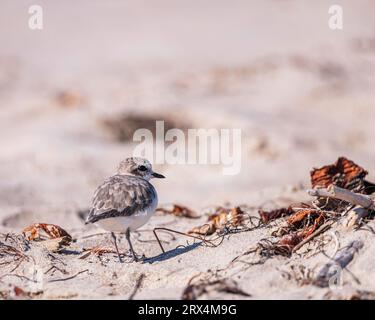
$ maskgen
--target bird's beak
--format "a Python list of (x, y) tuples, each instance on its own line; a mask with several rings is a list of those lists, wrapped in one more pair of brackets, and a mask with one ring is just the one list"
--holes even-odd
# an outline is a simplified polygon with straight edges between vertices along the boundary
[(155, 172), (153, 172), (152, 175), (154, 178), (165, 178), (165, 176), (157, 173)]

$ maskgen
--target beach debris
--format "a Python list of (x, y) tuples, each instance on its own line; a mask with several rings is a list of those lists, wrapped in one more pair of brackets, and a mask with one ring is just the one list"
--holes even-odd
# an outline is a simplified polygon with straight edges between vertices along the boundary
[(293, 214), (294, 212), (291, 206), (290, 206), (286, 208), (274, 209), (276, 210), (267, 211), (260, 209), (258, 212), (261, 219), (264, 224), (268, 224), (270, 221), (283, 217), (288, 216)]
[(133, 300), (136, 294), (142, 285), (143, 281), (146, 276), (143, 272), (137, 279), (133, 290), (131, 294), (129, 295), (128, 300)]
[(0, 234), (0, 236), (5, 239), (0, 242), (0, 264), (2, 267), (9, 266), (11, 270), (10, 269), (10, 273), (14, 272), (24, 261), (28, 261), (29, 257), (24, 253), (29, 247), (26, 240), (24, 241), (15, 235), (7, 233), (9, 234)]
[[(275, 242), (271, 242), (268, 246), (269, 250), (274, 254), (278, 254), (286, 256), (290, 256), (294, 252), (299, 249), (302, 245), (308, 242), (316, 236), (321, 233), (323, 229), (319, 228), (325, 223), (326, 214), (324, 211), (320, 211), (313, 209), (302, 209), (292, 214), (279, 228), (275, 230), (273, 230), (272, 235), (281, 236), (279, 240)], [(330, 224), (324, 225), (324, 232), (330, 225)]]
[(48, 281), (50, 283), (55, 282), (59, 282), (71, 280), (75, 278), (81, 274), (88, 272), (90, 271), (87, 269), (80, 271), (71, 276), (63, 278), (52, 279)]
[(84, 248), (83, 250), (85, 253), (78, 259), (84, 259), (91, 255), (92, 254), (99, 256), (103, 254), (112, 253), (117, 253), (115, 250), (108, 248), (97, 246), (96, 247), (88, 248)]
[(184, 206), (176, 204), (170, 204), (172, 205), (167, 205), (160, 207), (156, 209), (156, 213), (163, 214), (168, 214), (173, 215), (179, 217), (183, 217), (191, 219), (195, 219), (200, 217), (196, 214), (196, 212)]
[(311, 183), (313, 188), (327, 188), (332, 185), (346, 189), (353, 190), (358, 188), (364, 187), (364, 179), (368, 173), (368, 172), (358, 165), (344, 157), (340, 157), (334, 164), (328, 165), (322, 167), (317, 169), (313, 169), (310, 174), (311, 176)]
[(26, 255), (16, 248), (5, 244), (1, 242), (0, 243), (0, 258), (1, 262), (0, 265), (2, 266), (9, 265), (13, 266), (11, 272), (15, 271), (22, 263), (24, 261), (28, 260), (28, 258)]
[(66, 237), (66, 241), (71, 241), (72, 239), (71, 235), (59, 226), (53, 224), (41, 223), (35, 223), (23, 229), (22, 233), (27, 240), (32, 241), (41, 241), (46, 239), (46, 237), (50, 239), (54, 239)]
[(297, 245), (304, 239), (304, 235), (303, 232), (297, 232), (295, 233), (287, 234), (279, 240), (277, 244), (277, 249), (281, 251), (279, 252), (283, 255), (287, 255), (287, 257), (291, 253), (293, 248)]
[(341, 290), (329, 291), (324, 295), (324, 299), (339, 300), (375, 300), (375, 292), (373, 291), (361, 290), (356, 289), (352, 289), (348, 291), (346, 290)]
[(298, 250), (304, 245), (309, 242), (317, 236), (324, 232), (328, 230), (334, 222), (335, 221), (329, 220), (322, 225), (316, 230), (311, 233), (305, 234), (305, 235), (302, 241), (294, 246), (292, 249), (292, 253), (297, 251)]
[(31, 292), (26, 291), (23, 289), (17, 286), (13, 286), (7, 290), (1, 291), (0, 292), (0, 299), (6, 300), (10, 299), (14, 300), (15, 299), (31, 299), (43, 294), (43, 291)]
[[(313, 189), (307, 190), (309, 195), (317, 198), (309, 204), (295, 205), (270, 211), (259, 210), (259, 214), (262, 221), (265, 225), (270, 224), (272, 238), (277, 236), (277, 240), (263, 241), (259, 242), (260, 252), (268, 256), (278, 254), (289, 256), (316, 237), (331, 228), (334, 223), (340, 221), (347, 229), (360, 224), (370, 213), (375, 212), (375, 198), (369, 195), (375, 185), (365, 180), (365, 178), (368, 173), (365, 169), (344, 157), (340, 157), (334, 164), (328, 165), (311, 171), (311, 182)], [(284, 218), (281, 223), (273, 224), (269, 223), (276, 219)]]
[(314, 274), (313, 270), (301, 264), (297, 264), (299, 265), (292, 265), (289, 267), (289, 271), (284, 270), (280, 270), (281, 272), (281, 276), (289, 281), (289, 280), (293, 280), (300, 286), (308, 285), (314, 282)]
[(364, 194), (354, 192), (350, 190), (343, 189), (333, 185), (331, 185), (326, 189), (312, 189), (307, 191), (309, 195), (317, 197), (338, 200), (343, 201), (348, 205), (340, 206), (336, 209), (339, 212), (346, 212), (349, 211), (347, 215), (344, 219), (343, 224), (347, 229), (360, 224), (362, 220), (375, 210), (375, 202), (374, 198)]
[[(285, 245), (279, 243), (280, 240), (274, 241), (275, 240), (265, 239), (261, 239), (256, 245), (252, 247), (243, 254), (237, 257), (234, 261), (235, 261), (242, 256), (242, 257), (250, 254), (251, 253), (256, 253), (259, 257), (260, 255), (261, 259), (251, 264), (263, 264), (266, 260), (267, 259), (273, 256), (278, 255), (289, 257), (290, 255), (291, 250), (288, 245), (283, 244)], [(287, 242), (292, 240), (291, 238), (290, 240), (286, 240)]]
[(260, 256), (265, 257), (271, 257), (277, 255), (285, 256), (286, 257), (290, 257), (294, 249), (297, 245), (303, 241), (304, 237), (303, 232), (294, 232), (285, 235), (276, 241), (268, 239), (263, 239), (258, 242), (256, 246), (244, 254), (245, 256), (249, 253), (255, 252), (259, 254)]
[(48, 270), (44, 272), (45, 275), (49, 274), (53, 274), (56, 272), (54, 271), (59, 271), (61, 273), (65, 275), (69, 274), (67, 270), (61, 268), (54, 264), (48, 269)]
[(367, 195), (356, 193), (350, 190), (345, 189), (332, 185), (330, 185), (327, 189), (323, 188), (316, 189), (312, 189), (307, 191), (309, 195), (317, 197), (322, 197), (335, 199), (344, 201), (353, 205), (358, 205), (363, 207), (363, 208), (372, 210), (375, 209), (375, 204), (374, 199)]
[(28, 292), (27, 294), (24, 290), (17, 286), (16, 286), (13, 288), (14, 294), (16, 297), (26, 297), (28, 296)]
[(317, 217), (320, 214), (316, 211), (318, 210), (310, 209), (304, 209), (296, 212), (287, 219), (287, 223), (289, 226), (296, 227), (302, 227), (309, 223), (309, 221), (310, 221)]
[(338, 251), (331, 261), (324, 265), (322, 269), (318, 273), (314, 281), (314, 285), (321, 287), (328, 287), (330, 283), (338, 278), (340, 271), (346, 267), (353, 259), (355, 254), (364, 246), (363, 242), (358, 240), (353, 241), (347, 246)]
[(357, 204), (356, 202), (351, 202), (351, 200), (362, 199), (358, 196), (353, 197), (354, 193), (364, 195), (368, 195), (375, 191), (375, 185), (365, 180), (368, 173), (365, 169), (344, 157), (340, 157), (334, 164), (328, 165), (318, 169), (313, 169), (311, 172), (311, 184), (313, 189), (308, 191), (309, 194), (316, 197), (316, 199), (313, 203), (317, 207), (341, 213), (348, 211), (348, 205)]
[(207, 221), (204, 225), (200, 226), (194, 228), (187, 233), (191, 234), (206, 235), (211, 235), (217, 231), (221, 231), (226, 228), (235, 228), (239, 227), (243, 225), (245, 221), (245, 214), (240, 207), (235, 207), (232, 209), (230, 209), (213, 214), (209, 216)]
[(328, 218), (328, 214), (326, 212), (313, 209), (303, 209), (298, 211), (287, 219), (287, 223), (288, 227), (283, 226), (283, 230), (285, 234), (277, 243), (278, 248), (283, 255), (289, 256), (315, 237), (331, 227), (332, 223)]
[(245, 297), (249, 297), (252, 296), (239, 288), (237, 282), (229, 278), (212, 280), (202, 279), (194, 283), (192, 280), (196, 278), (194, 276), (189, 282), (182, 294), (182, 300), (197, 300), (200, 296), (214, 292), (222, 292), (231, 294), (238, 295)]

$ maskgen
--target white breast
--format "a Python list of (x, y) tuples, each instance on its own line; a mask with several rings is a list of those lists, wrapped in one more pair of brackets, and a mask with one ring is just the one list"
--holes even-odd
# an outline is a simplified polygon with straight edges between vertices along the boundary
[(121, 217), (117, 217), (109, 218), (98, 221), (94, 224), (105, 230), (113, 232), (120, 232), (124, 233), (128, 229), (132, 231), (136, 230), (145, 224), (151, 217), (154, 213), (157, 207), (158, 200), (156, 196), (152, 203), (146, 210), (134, 213), (132, 216)]

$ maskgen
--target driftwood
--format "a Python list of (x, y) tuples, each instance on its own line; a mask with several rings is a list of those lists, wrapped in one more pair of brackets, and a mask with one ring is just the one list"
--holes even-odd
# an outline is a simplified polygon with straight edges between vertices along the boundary
[(335, 281), (340, 275), (338, 269), (341, 270), (345, 268), (353, 259), (355, 254), (364, 246), (363, 242), (356, 240), (357, 241), (352, 241), (349, 245), (338, 251), (332, 260), (323, 266), (323, 267), (319, 272), (316, 277), (314, 284), (320, 287), (329, 287), (330, 283)]
[(349, 229), (356, 225), (358, 225), (362, 219), (369, 215), (370, 211), (360, 206), (356, 206), (356, 207), (349, 211), (347, 215), (345, 220), (343, 222), (343, 226)]
[(326, 188), (320, 189), (321, 188), (315, 189), (311, 189), (307, 191), (309, 195), (317, 197), (324, 197), (342, 200), (351, 203), (351, 204), (360, 206), (366, 209), (373, 210), (375, 209), (375, 204), (374, 200), (370, 197), (366, 195), (356, 193), (349, 190), (345, 189), (332, 185), (325, 189)]
[(351, 204), (357, 206), (349, 212), (343, 224), (346, 228), (350, 228), (357, 224), (365, 217), (369, 215), (372, 210), (375, 210), (375, 199), (369, 196), (361, 194), (345, 189), (332, 185), (331, 185), (326, 189), (322, 188), (312, 189), (307, 191), (309, 195), (317, 197), (323, 197), (337, 199), (345, 201)]

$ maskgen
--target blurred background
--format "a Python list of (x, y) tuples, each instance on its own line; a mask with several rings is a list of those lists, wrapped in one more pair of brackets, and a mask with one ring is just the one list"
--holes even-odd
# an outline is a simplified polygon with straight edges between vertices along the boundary
[[(198, 209), (208, 205), (225, 203), (259, 205), (270, 199), (285, 198), (309, 185), (309, 172), (311, 168), (334, 162), (340, 155), (347, 156), (370, 171), (370, 179), (375, 180), (374, 116), (375, 112), (375, 26), (373, 1), (281, 0), (237, 1), (205, 0), (116, 1), (84, 0), (44, 1), (2, 0), (0, 4), (0, 178), (0, 222), (3, 227), (16, 228), (40, 221), (75, 226), (80, 222), (76, 212), (88, 208), (95, 188), (106, 177), (114, 172), (119, 161), (131, 155), (133, 150), (132, 132), (138, 128), (152, 128), (155, 119), (165, 120), (170, 128), (242, 128), (242, 169), (239, 175), (223, 176), (221, 166), (159, 165), (156, 169), (167, 176), (165, 180), (155, 182), (161, 203), (177, 202)], [(334, 4), (342, 5), (344, 12), (344, 30), (331, 30), (328, 26), (328, 8)], [(28, 26), (29, 8), (34, 3), (43, 7), (44, 30), (30, 30)]]

